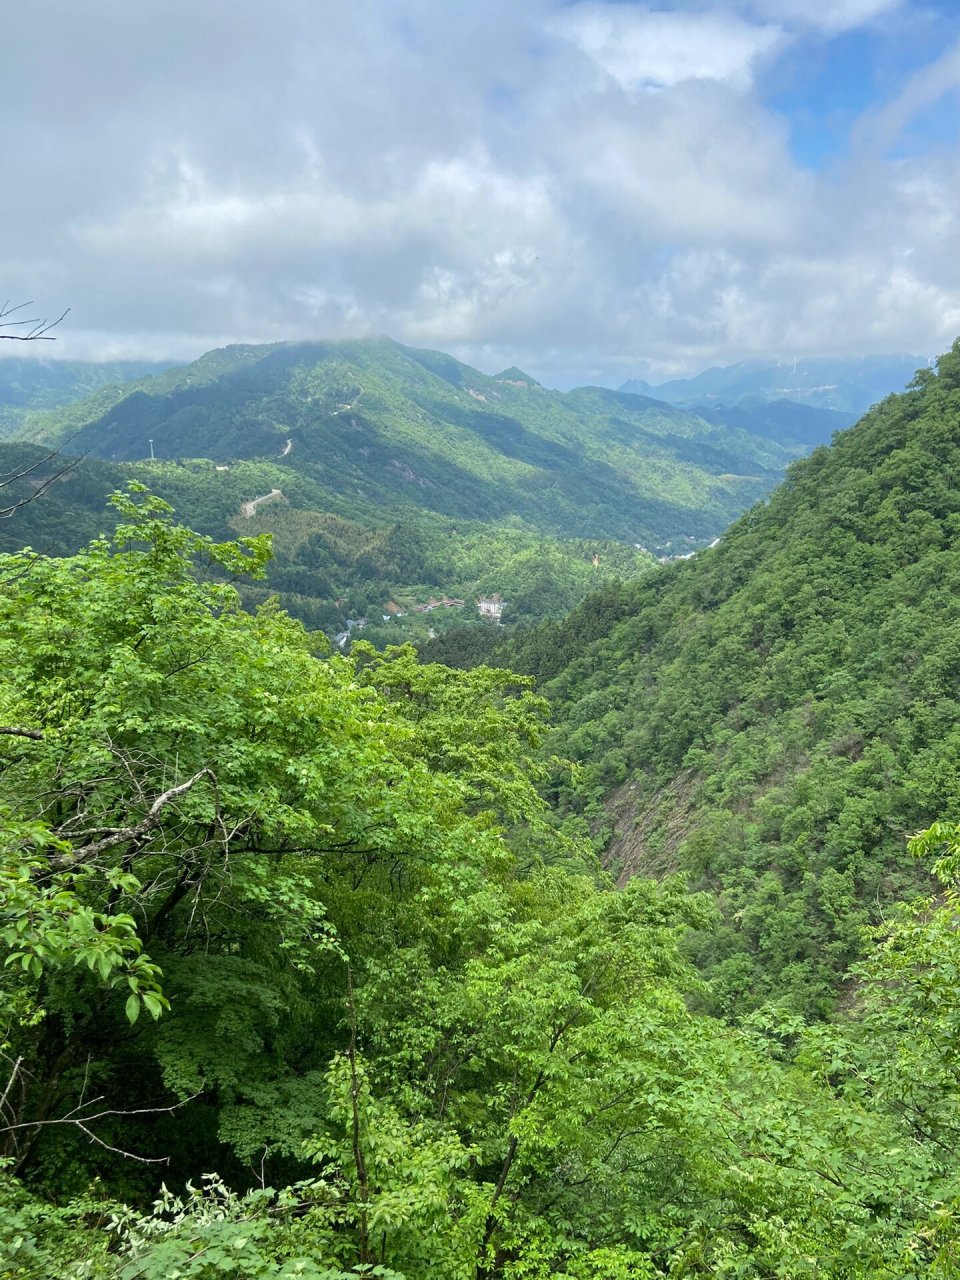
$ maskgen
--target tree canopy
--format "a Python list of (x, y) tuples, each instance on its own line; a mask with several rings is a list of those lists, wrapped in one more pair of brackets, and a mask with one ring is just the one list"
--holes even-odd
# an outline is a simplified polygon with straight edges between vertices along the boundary
[(828, 448), (794, 464), (774, 495), (735, 523), (716, 547), (629, 586), (609, 587), (560, 622), (542, 623), (499, 651), (497, 660), (539, 677), (558, 725), (548, 745), (583, 764), (573, 782), (560, 780), (554, 792), (563, 807), (588, 815), (617, 875), (686, 872), (693, 887), (711, 892), (722, 908), (723, 925), (691, 941), (691, 955), (711, 983), (710, 1008), (735, 1016), (775, 999), (813, 1017), (828, 1015), (842, 999), (844, 974), (862, 953), (863, 930), (896, 902), (929, 892), (930, 880), (906, 852), (907, 838), (939, 816), (954, 819), (959, 814), (960, 704), (957, 700), (960, 496), (951, 478), (959, 467), (960, 347), (954, 347), (905, 394), (887, 398)]
[[(800, 1274), (813, 1256), (825, 1276), (949, 1275), (953, 1257), (952, 1096), (941, 1088), (950, 1061), (938, 1051), (906, 1095), (877, 1052), (882, 1043), (917, 1066), (930, 1050), (906, 1040), (915, 1002), (932, 999), (950, 962), (953, 931), (912, 914), (895, 927), (862, 979), (872, 994), (849, 1028), (798, 1036), (788, 1019), (736, 1031), (688, 1007), (699, 983), (679, 949), (686, 929), (710, 929), (710, 908), (675, 882), (636, 879), (619, 891), (605, 881), (577, 827), (557, 823), (538, 793), (544, 706), (522, 677), (482, 667), (466, 673), (418, 663), (411, 650), (318, 656), (302, 628), (273, 606), (246, 614), (233, 587), (198, 571), (261, 573), (268, 547), (262, 538), (221, 545), (173, 524), (165, 504), (141, 491), (115, 498), (121, 519), (115, 538), (60, 561), (25, 552), (2, 561), (3, 843), (2, 1126), (7, 1165), (0, 1209), (0, 1242), (15, 1276), (194, 1277), (623, 1277)], [(949, 1043), (953, 1016), (940, 1007), (936, 1046)]]

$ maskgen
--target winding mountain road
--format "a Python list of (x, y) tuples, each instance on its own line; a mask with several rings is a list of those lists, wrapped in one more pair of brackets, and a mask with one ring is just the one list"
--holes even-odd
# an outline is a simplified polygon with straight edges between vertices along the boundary
[(267, 494), (258, 497), (252, 500), (242, 503), (240, 511), (241, 516), (248, 518), (252, 518), (255, 514), (258, 506), (283, 497), (281, 489), (274, 488)]

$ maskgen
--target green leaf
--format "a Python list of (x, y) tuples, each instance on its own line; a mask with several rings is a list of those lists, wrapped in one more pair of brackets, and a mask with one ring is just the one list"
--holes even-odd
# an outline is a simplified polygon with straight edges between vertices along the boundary
[(142, 997), (143, 1003), (147, 1010), (155, 1020), (159, 1019), (163, 1011), (163, 1005), (160, 998), (149, 992), (143, 992)]

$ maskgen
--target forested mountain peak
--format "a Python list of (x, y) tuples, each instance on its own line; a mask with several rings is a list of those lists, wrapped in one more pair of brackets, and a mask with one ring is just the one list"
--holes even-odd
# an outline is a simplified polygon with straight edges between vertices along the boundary
[(103, 391), (56, 414), (32, 414), (21, 433), (24, 439), (71, 439), (71, 448), (114, 461), (203, 457), (223, 466), (256, 459), (268, 460), (363, 502), (416, 505), (453, 518), (519, 517), (550, 533), (611, 537), (652, 546), (679, 535), (708, 542), (748, 503), (769, 490), (798, 450), (658, 402), (591, 388), (565, 394), (540, 388), (518, 369), (516, 378), (490, 377), (441, 352), (406, 347), (385, 338), (332, 342), (293, 342), (224, 348), (159, 376)]
[(512, 366), (495, 375), (498, 382), (504, 382), (514, 385), (537, 388), (542, 385), (523, 371), (515, 366)]

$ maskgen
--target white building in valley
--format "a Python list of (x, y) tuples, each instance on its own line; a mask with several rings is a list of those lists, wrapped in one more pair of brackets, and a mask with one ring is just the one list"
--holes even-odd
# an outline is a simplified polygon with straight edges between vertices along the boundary
[(498, 593), (490, 597), (477, 599), (477, 603), (481, 618), (500, 623), (504, 603)]

